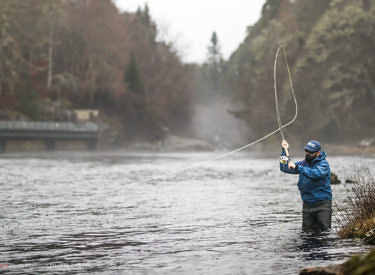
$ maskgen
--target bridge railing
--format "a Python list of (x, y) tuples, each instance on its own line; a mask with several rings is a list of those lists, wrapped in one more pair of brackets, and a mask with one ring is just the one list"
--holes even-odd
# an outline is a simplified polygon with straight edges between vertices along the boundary
[(97, 124), (93, 122), (84, 122), (80, 123), (66, 122), (55, 122), (33, 121), (0, 121), (0, 130), (23, 130), (28, 131), (26, 130), (37, 131), (54, 131), (83, 132), (96, 132), (100, 129)]

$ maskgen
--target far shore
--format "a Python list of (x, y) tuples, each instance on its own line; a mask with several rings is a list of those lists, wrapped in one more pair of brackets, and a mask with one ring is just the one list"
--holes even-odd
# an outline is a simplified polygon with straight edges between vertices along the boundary
[(375, 154), (375, 145), (369, 146), (349, 145), (339, 145), (331, 144), (327, 144), (323, 147), (325, 148), (324, 150), (328, 152), (332, 155), (336, 155), (338, 154), (342, 155), (361, 154)]

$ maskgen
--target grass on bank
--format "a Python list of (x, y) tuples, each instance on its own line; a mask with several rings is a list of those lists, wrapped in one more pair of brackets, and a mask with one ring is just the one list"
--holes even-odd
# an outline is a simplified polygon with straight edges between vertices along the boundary
[(338, 234), (340, 238), (364, 238), (367, 232), (375, 228), (375, 181), (369, 168), (363, 166), (355, 167), (354, 172), (350, 179), (351, 181), (351, 188), (348, 193), (348, 198), (349, 206), (345, 209), (339, 209), (339, 213), (337, 217), (340, 227)]

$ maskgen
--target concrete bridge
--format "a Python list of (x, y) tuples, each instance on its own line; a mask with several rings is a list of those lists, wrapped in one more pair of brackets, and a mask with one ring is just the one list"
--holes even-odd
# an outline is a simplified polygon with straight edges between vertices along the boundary
[(94, 149), (97, 147), (99, 134), (99, 128), (97, 124), (93, 122), (82, 122), (78, 123), (66, 122), (47, 122), (25, 121), (0, 121), (0, 151), (14, 151), (63, 150), (81, 150)]

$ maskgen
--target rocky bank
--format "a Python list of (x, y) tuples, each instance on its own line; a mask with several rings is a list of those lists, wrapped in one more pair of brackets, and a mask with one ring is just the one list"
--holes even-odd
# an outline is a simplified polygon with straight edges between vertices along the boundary
[(356, 255), (351, 258), (342, 264), (337, 265), (333, 265), (325, 267), (311, 268), (307, 268), (300, 271), (299, 275), (359, 275), (365, 275), (375, 274), (375, 248), (373, 248), (368, 254), (364, 255)]

